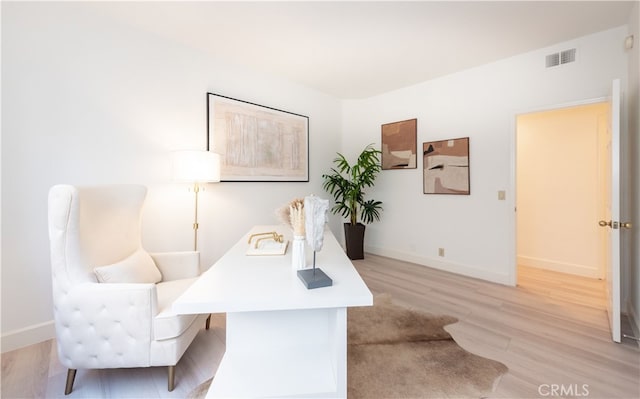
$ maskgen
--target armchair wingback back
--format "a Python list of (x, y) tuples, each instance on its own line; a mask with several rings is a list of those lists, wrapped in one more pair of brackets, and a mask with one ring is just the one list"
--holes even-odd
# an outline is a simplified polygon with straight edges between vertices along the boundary
[(113, 263), (125, 258), (141, 247), (141, 213), (147, 191), (146, 187), (137, 185), (124, 185), (85, 187), (76, 187), (68, 185), (56, 185), (49, 192), (49, 230), (52, 266), (54, 275), (54, 286), (65, 287), (72, 283), (87, 281), (96, 282), (96, 278), (93, 272), (94, 267)]

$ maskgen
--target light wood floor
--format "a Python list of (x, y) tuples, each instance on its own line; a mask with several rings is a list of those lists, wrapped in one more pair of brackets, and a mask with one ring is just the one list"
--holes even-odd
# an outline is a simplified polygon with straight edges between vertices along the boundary
[[(491, 398), (533, 398), (552, 397), (549, 389), (553, 384), (564, 387), (565, 397), (611, 398), (640, 398), (640, 351), (635, 341), (626, 340), (621, 344), (611, 343), (604, 304), (604, 289), (601, 281), (527, 268), (519, 269), (519, 284), (517, 289), (459, 276), (421, 266), (367, 254), (365, 260), (354, 261), (356, 267), (374, 294), (390, 293), (396, 303), (435, 314), (444, 314), (456, 317), (460, 320), (446, 328), (463, 348), (479, 355), (500, 361), (509, 367), (509, 372), (500, 379)], [(173, 392), (166, 391), (166, 368), (103, 370), (78, 370), (73, 392), (67, 398), (183, 398), (195, 387), (212, 376), (224, 352), (225, 332), (225, 315), (214, 315), (210, 331), (202, 329), (177, 366), (176, 375), (177, 386)], [(63, 397), (66, 370), (58, 363), (54, 342), (51, 340), (2, 355), (2, 398), (48, 398)]]

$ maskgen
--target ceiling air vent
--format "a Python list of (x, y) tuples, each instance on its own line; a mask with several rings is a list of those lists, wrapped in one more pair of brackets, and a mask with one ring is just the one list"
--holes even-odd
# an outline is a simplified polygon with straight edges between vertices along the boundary
[(564, 64), (576, 61), (576, 49), (574, 48), (572, 49), (566, 50), (561, 52), (560, 55), (560, 64)]
[(564, 51), (547, 55), (545, 64), (547, 68), (569, 63), (576, 61), (576, 49), (574, 48), (572, 49), (564, 50)]
[(550, 54), (546, 56), (546, 66), (547, 68), (559, 65), (560, 63), (560, 54), (558, 53), (553, 53), (555, 54)]

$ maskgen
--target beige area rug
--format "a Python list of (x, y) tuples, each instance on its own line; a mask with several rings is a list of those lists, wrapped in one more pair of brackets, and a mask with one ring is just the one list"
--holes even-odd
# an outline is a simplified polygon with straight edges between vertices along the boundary
[[(404, 398), (482, 398), (492, 391), (499, 377), (508, 370), (504, 364), (469, 353), (461, 348), (443, 328), (447, 324), (456, 323), (457, 319), (447, 316), (434, 316), (394, 305), (388, 295), (377, 295), (373, 307), (349, 308), (348, 313), (348, 399)], [(211, 382), (209, 379), (192, 391), (187, 398), (192, 399), (204, 398)]]

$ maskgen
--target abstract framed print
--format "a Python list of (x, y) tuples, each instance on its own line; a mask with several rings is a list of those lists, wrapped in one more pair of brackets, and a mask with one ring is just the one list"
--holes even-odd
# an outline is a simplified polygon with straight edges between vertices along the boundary
[(424, 194), (447, 194), (470, 195), (469, 154), (469, 137), (446, 140), (427, 142), (423, 142), (423, 188)]
[(409, 120), (384, 124), (381, 127), (381, 139), (382, 147), (381, 151), (382, 155), (382, 170), (397, 169), (413, 169), (417, 168), (417, 119), (411, 119)]
[(221, 181), (272, 182), (309, 182), (309, 117), (212, 93), (207, 93), (207, 150), (219, 153), (221, 162)]

